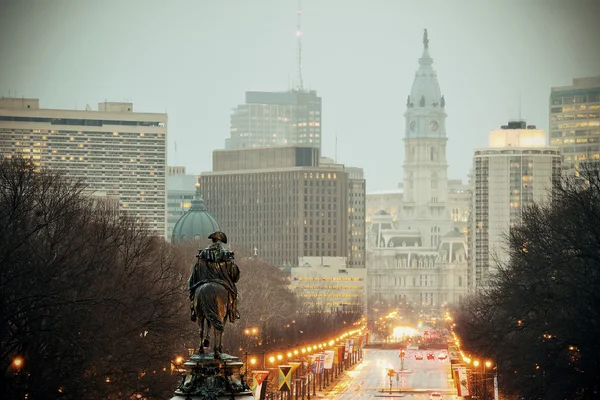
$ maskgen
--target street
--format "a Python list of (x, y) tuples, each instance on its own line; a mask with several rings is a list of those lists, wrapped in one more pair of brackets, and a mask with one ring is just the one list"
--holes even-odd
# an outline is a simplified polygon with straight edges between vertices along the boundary
[[(442, 394), (444, 400), (457, 400), (456, 390), (453, 386), (450, 373), (450, 365), (448, 360), (441, 361), (437, 359), (429, 360), (425, 357), (421, 360), (415, 360), (415, 351), (408, 351), (404, 359), (404, 371), (400, 373), (401, 363), (398, 350), (363, 349), (363, 361), (345, 374), (324, 396), (328, 399), (342, 400), (384, 398), (398, 398), (420, 400), (428, 400), (431, 392), (438, 392)], [(390, 368), (394, 368), (394, 374), (391, 378), (392, 390), (390, 395), (390, 377), (388, 373)], [(428, 354), (426, 350), (419, 350), (424, 355)]]

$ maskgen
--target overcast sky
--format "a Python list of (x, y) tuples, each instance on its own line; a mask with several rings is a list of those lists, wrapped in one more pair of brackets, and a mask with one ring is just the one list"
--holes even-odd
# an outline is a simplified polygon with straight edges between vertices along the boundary
[[(338, 161), (365, 169), (368, 191), (395, 188), (402, 177), (405, 104), (422, 51), (422, 29), (428, 28), (430, 52), (446, 102), (448, 143), (449, 178), (467, 178), (475, 148), (486, 146), (489, 131), (518, 116), (521, 95), (521, 113), (528, 123), (548, 129), (548, 100), (551, 87), (569, 85), (573, 77), (600, 75), (600, 0), (367, 0), (302, 0), (303, 74), (305, 86), (318, 92), (323, 100), (323, 155), (334, 157), (336, 136)], [(243, 102), (245, 90), (277, 91), (288, 89), (296, 76), (296, 0), (192, 1), (106, 0), (56, 1), (0, 0), (0, 94), (39, 98), (42, 108), (84, 108), (88, 103), (94, 110), (101, 101), (132, 101), (136, 111), (169, 113), (169, 165), (184, 165), (193, 173), (211, 170), (212, 150), (225, 147), (231, 109)]]

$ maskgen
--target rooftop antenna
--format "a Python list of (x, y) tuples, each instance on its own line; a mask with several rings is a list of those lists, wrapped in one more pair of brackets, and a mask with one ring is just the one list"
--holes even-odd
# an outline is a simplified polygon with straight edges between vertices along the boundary
[(335, 148), (334, 153), (335, 163), (337, 163), (337, 150), (338, 144), (337, 133), (336, 131), (335, 138)]
[(519, 121), (523, 120), (522, 119), (521, 112), (521, 92), (519, 92)]
[(298, 86), (298, 90), (302, 91), (304, 90), (303, 86), (302, 71), (302, 45), (301, 40), (302, 36), (301, 23), (301, 0), (298, 0), (297, 23), (297, 29), (296, 33), (297, 39), (297, 52), (298, 50), (297, 59), (297, 63), (298, 83), (297, 81)]

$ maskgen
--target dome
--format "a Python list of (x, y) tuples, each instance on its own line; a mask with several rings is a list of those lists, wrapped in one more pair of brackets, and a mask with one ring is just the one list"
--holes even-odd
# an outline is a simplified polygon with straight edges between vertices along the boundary
[(205, 239), (212, 233), (216, 231), (220, 231), (220, 228), (213, 216), (208, 212), (200, 195), (200, 186), (197, 182), (196, 187), (196, 193), (195, 197), (191, 202), (191, 207), (176, 223), (172, 233), (172, 243), (194, 240)]
[(427, 107), (433, 107), (444, 106), (441, 97), (441, 93), (435, 70), (432, 68), (433, 60), (429, 54), (428, 48), (429, 40), (427, 34), (427, 30), (425, 30), (423, 40), (424, 48), (422, 56), (419, 60), (419, 68), (415, 75), (409, 100), (409, 104), (414, 108)]

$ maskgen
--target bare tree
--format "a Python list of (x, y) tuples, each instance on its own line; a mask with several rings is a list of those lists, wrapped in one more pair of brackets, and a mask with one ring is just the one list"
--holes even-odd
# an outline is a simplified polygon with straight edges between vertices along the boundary
[(465, 345), (473, 352), (496, 360), (501, 387), (508, 393), (523, 396), (529, 399), (597, 399), (600, 391), (600, 272), (600, 175), (594, 169), (582, 170), (580, 178), (564, 180), (548, 204), (536, 204), (523, 211), (521, 224), (510, 231), (508, 239), (510, 250), (510, 260), (507, 265), (500, 265), (499, 272), (492, 282), (490, 290), (466, 301), (460, 309), (457, 320), (457, 329)]
[[(0, 291), (0, 358), (3, 370), (0, 386), (1, 392), (17, 395), (27, 392), (30, 398), (88, 398), (117, 397), (135, 393), (165, 396), (168, 377), (156, 378), (169, 370), (169, 359), (180, 336), (181, 302), (178, 294), (182, 289), (183, 281), (178, 259), (167, 244), (149, 234), (145, 227), (132, 218), (122, 215), (114, 204), (84, 194), (86, 187), (81, 181), (71, 179), (60, 173), (44, 170), (38, 171), (31, 162), (16, 159), (0, 161)], [(15, 369), (14, 359), (23, 359), (22, 365)]]

